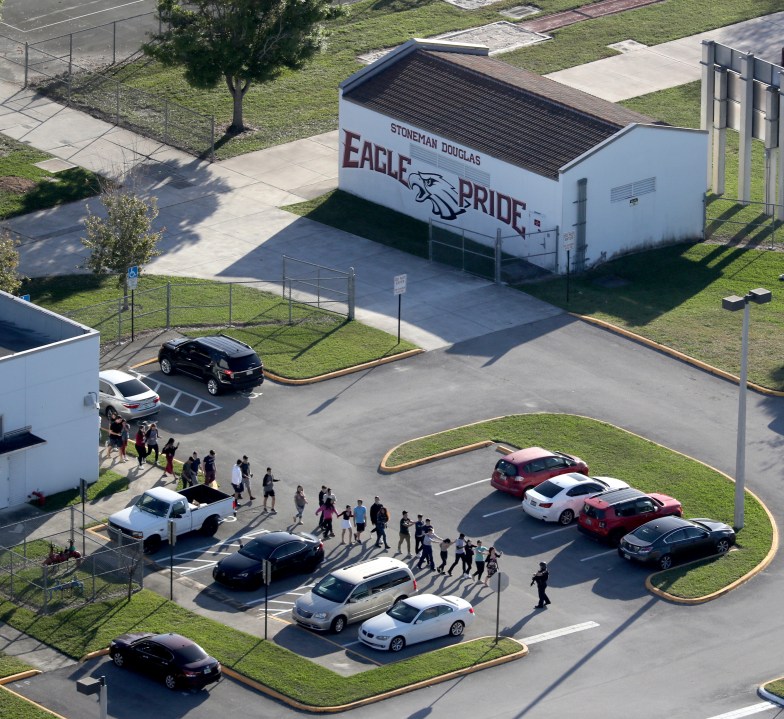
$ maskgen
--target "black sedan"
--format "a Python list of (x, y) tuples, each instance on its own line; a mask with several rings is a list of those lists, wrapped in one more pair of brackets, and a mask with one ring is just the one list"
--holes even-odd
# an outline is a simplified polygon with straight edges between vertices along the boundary
[(219, 561), (213, 569), (213, 578), (218, 582), (235, 588), (254, 588), (264, 585), (264, 561), (269, 561), (273, 575), (288, 572), (311, 572), (320, 564), (324, 557), (323, 543), (313, 535), (302, 532), (297, 534), (281, 531), (259, 535), (246, 544), (237, 552)]
[(221, 677), (221, 665), (216, 659), (208, 655), (198, 644), (180, 635), (172, 633), (157, 635), (148, 633), (122, 635), (111, 642), (109, 652), (115, 666), (132, 668), (149, 674), (163, 681), (166, 687), (173, 690), (180, 687), (200, 689), (211, 683), (219, 681)]
[(619, 555), (625, 559), (657, 564), (661, 570), (669, 569), (675, 561), (683, 561), (709, 555), (726, 553), (735, 542), (736, 536), (733, 528), (722, 522), (705, 518), (687, 519), (675, 516), (666, 516), (648, 522), (623, 537), (618, 548)]

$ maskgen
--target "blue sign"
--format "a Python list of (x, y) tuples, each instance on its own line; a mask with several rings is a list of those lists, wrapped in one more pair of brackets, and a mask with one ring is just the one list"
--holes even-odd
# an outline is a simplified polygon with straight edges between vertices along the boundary
[(139, 270), (138, 266), (133, 266), (128, 268), (127, 275), (128, 279), (138, 279), (139, 275)]
[(24, 294), (26, 295), (22, 295), (21, 298), (22, 299), (29, 302), (31, 301), (31, 297), (30, 294)]

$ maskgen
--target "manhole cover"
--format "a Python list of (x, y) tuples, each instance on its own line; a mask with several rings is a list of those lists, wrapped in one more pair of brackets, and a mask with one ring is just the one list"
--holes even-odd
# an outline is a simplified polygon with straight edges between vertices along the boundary
[(629, 39), (606, 46), (608, 47), (622, 53), (628, 53), (633, 51), (647, 48), (648, 46), (633, 40)]
[(516, 6), (500, 11), (501, 15), (514, 19), (521, 19), (535, 14), (540, 12), (540, 8), (530, 5), (524, 5), (520, 6)]

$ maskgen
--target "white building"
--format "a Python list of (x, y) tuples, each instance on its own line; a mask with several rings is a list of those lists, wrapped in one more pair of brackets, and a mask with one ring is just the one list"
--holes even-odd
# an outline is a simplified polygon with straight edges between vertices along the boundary
[(702, 238), (706, 184), (707, 132), (666, 126), (646, 116), (489, 57), (486, 47), (412, 39), (341, 83), (339, 185), (342, 190), (438, 226), (444, 226), (490, 247), (500, 238), (504, 251), (560, 274), (566, 271), (566, 248), (571, 250), (572, 268), (580, 269), (624, 253), (683, 240)]
[(29, 501), (34, 491), (48, 495), (78, 486), (81, 477), (91, 483), (98, 479), (98, 410), (99, 332), (8, 294), (0, 291), (0, 508), (19, 505)]

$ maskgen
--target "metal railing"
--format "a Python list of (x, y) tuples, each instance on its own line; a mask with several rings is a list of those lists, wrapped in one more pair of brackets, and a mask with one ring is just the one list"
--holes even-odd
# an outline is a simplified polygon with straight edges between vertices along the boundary
[(752, 201), (744, 202), (736, 198), (713, 197), (709, 201), (706, 197), (704, 239), (735, 244), (744, 244), (759, 247), (774, 247), (784, 242), (784, 222), (775, 219), (775, 210), (781, 206), (769, 203)]

